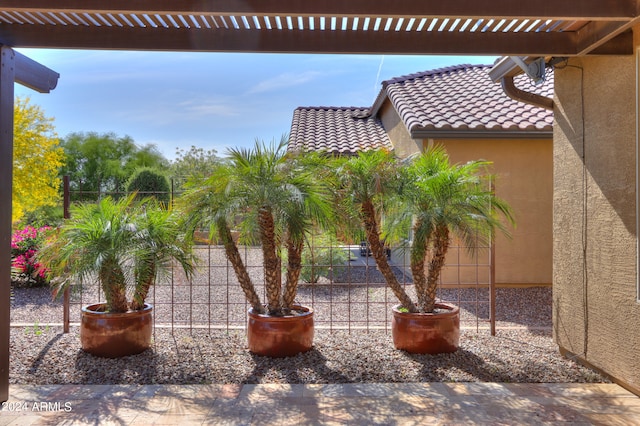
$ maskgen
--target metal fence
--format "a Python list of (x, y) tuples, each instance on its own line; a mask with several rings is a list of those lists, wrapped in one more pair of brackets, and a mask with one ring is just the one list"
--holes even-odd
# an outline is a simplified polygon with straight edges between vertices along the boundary
[[(301, 280), (298, 288), (297, 303), (313, 308), (316, 327), (332, 330), (358, 330), (391, 329), (391, 307), (398, 303), (386, 284), (373, 259), (359, 244), (313, 247), (329, 254), (324, 263), (304, 264), (307, 274), (318, 278)], [(152, 289), (148, 302), (154, 305), (154, 319), (156, 327), (198, 329), (242, 329), (246, 327), (248, 306), (231, 266), (226, 259), (223, 248), (217, 245), (201, 244), (194, 247), (200, 261), (196, 274), (189, 280), (176, 268), (160, 279)], [(454, 303), (460, 307), (462, 327), (488, 327), (495, 334), (494, 250), (490, 247), (467, 248), (454, 245), (450, 249), (438, 294), (440, 300)], [(80, 320), (81, 306), (103, 300), (99, 286), (95, 283), (65, 294), (63, 319), (65, 330)], [(241, 251), (248, 271), (263, 301), (265, 296), (261, 250), (257, 247), (242, 246)], [(408, 248), (400, 246), (390, 248), (390, 257), (394, 272), (409, 294), (415, 296), (406, 255)], [(72, 195), (65, 178), (65, 211), (66, 216)]]

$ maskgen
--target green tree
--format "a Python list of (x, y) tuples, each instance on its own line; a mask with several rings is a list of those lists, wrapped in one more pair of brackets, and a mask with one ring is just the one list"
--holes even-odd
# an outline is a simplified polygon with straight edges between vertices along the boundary
[(302, 261), (303, 265), (301, 271), (300, 276), (302, 280), (308, 283), (317, 283), (321, 277), (330, 277), (333, 265), (343, 264), (349, 260), (349, 256), (348, 252), (340, 248), (340, 243), (332, 233), (319, 233), (316, 235), (312, 235), (311, 242), (306, 244), (302, 253)]
[[(289, 312), (294, 301), (301, 269), (301, 258), (306, 236), (318, 225), (327, 226), (331, 221), (332, 210), (331, 193), (318, 172), (323, 160), (318, 156), (297, 156), (286, 152), (286, 137), (278, 144), (266, 145), (258, 141), (252, 149), (229, 149), (229, 161), (217, 165), (204, 183), (196, 180), (181, 199), (188, 220), (192, 228), (204, 223), (217, 233), (248, 301), (256, 313), (264, 313), (265, 309), (260, 300), (230, 231), (231, 227), (237, 224), (243, 243), (259, 242), (262, 248), (268, 313), (272, 315), (282, 315)], [(285, 285), (283, 290), (281, 276), (281, 249), (287, 249), (287, 268)]]
[(170, 203), (171, 190), (169, 182), (166, 176), (154, 169), (144, 167), (135, 171), (128, 181), (126, 188), (128, 192), (138, 192), (138, 198), (153, 197), (160, 201), (165, 207)]
[(125, 184), (136, 169), (143, 166), (161, 169), (167, 168), (167, 161), (157, 150), (154, 145), (146, 145), (140, 149), (129, 136), (119, 137), (112, 133), (100, 134), (92, 132), (88, 133), (71, 133), (61, 143), (68, 161), (61, 174), (70, 176), (71, 189), (75, 191), (81, 190), (94, 195), (95, 200), (105, 193), (125, 191)]
[[(444, 149), (439, 147), (399, 163), (392, 153), (384, 150), (363, 152), (354, 157), (338, 160), (336, 171), (340, 184), (337, 191), (349, 207), (355, 205), (365, 229), (366, 238), (378, 267), (403, 308), (410, 312), (434, 312), (437, 285), (452, 235), (457, 236), (471, 249), (488, 240), (496, 229), (507, 231), (500, 219), (513, 220), (509, 207), (505, 202), (494, 195), (488, 182), (490, 175), (481, 173), (489, 163), (482, 161), (471, 162), (464, 165), (451, 165)], [(383, 214), (385, 219), (385, 237), (391, 239), (408, 235), (411, 228), (413, 235), (410, 258), (413, 278), (418, 304), (414, 303), (394, 275), (385, 255), (380, 223)]]
[(172, 179), (176, 188), (182, 189), (186, 181), (190, 179), (194, 180), (199, 179), (203, 180), (209, 176), (214, 168), (219, 164), (221, 160), (217, 155), (217, 151), (213, 150), (207, 150), (193, 146), (187, 151), (180, 148), (176, 148), (176, 158), (172, 161), (170, 166)]
[(125, 166), (126, 171), (130, 174), (136, 170), (145, 167), (165, 171), (169, 169), (169, 162), (154, 144), (147, 144), (140, 147), (136, 146), (137, 148), (127, 160)]
[(58, 176), (64, 160), (64, 154), (59, 145), (59, 141), (54, 131), (53, 119), (46, 117), (42, 109), (38, 106), (29, 103), (29, 98), (17, 98), (14, 107), (14, 155), (12, 210), (12, 222), (18, 221), (25, 213), (30, 213), (47, 206), (55, 206), (59, 199), (60, 180)]

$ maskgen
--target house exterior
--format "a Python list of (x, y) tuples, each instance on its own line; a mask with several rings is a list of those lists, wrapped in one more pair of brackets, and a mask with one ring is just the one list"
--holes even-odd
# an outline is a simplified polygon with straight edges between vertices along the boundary
[[(550, 285), (552, 278), (552, 133), (553, 112), (510, 99), (488, 76), (489, 66), (460, 65), (396, 78), (383, 82), (383, 87), (371, 108), (339, 108), (335, 107), (299, 108), (294, 111), (290, 137), (290, 150), (319, 150), (342, 154), (353, 154), (360, 150), (392, 147), (401, 159), (435, 144), (444, 145), (454, 164), (482, 158), (493, 162), (491, 173), (496, 175), (495, 188), (497, 195), (507, 200), (513, 208), (517, 223), (510, 238), (498, 235), (495, 245), (495, 282), (499, 285)], [(457, 284), (488, 283), (490, 279), (489, 250), (479, 250), (476, 257), (469, 257), (466, 249), (453, 247), (448, 256), (448, 266), (443, 270), (442, 284)], [(538, 87), (530, 85), (526, 76), (520, 76), (517, 83), (544, 96), (553, 96), (553, 77)], [(408, 260), (396, 258), (395, 263), (408, 265)]]

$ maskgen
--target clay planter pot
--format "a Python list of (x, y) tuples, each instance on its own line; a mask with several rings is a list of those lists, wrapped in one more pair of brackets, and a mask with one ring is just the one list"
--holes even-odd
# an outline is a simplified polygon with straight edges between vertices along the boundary
[(113, 358), (137, 354), (142, 352), (150, 347), (153, 324), (152, 311), (154, 306), (145, 303), (144, 309), (137, 311), (132, 311), (124, 313), (114, 313), (102, 312), (105, 304), (94, 304), (82, 308), (80, 332), (81, 346), (84, 351), (100, 357)]
[(267, 356), (276, 358), (293, 356), (299, 353), (306, 352), (312, 348), (314, 332), (313, 309), (300, 306), (294, 306), (293, 310), (301, 312), (294, 316), (279, 317), (257, 314), (250, 308), (248, 315), (247, 333), (249, 350), (256, 355)]
[(392, 334), (395, 347), (410, 353), (421, 354), (433, 354), (454, 352), (459, 348), (460, 320), (459, 307), (442, 303), (436, 304), (436, 308), (447, 312), (427, 313), (407, 313), (398, 311), (399, 305), (393, 308)]

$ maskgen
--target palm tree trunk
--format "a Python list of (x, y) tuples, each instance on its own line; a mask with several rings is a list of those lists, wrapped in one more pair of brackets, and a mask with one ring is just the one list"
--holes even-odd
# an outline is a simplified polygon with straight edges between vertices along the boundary
[(372, 201), (366, 201), (362, 204), (361, 211), (364, 222), (366, 236), (373, 256), (379, 269), (390, 288), (397, 298), (402, 306), (410, 312), (417, 312), (416, 307), (407, 294), (402, 286), (398, 281), (389, 264), (380, 239), (374, 207)]
[(414, 232), (413, 241), (411, 249), (410, 260), (411, 270), (418, 301), (418, 309), (423, 309), (426, 303), (427, 298), (426, 296), (427, 280), (425, 270), (425, 264), (427, 252), (427, 241), (425, 236), (420, 232), (415, 232), (422, 227), (423, 223), (417, 223), (414, 227)]
[(449, 247), (449, 229), (446, 227), (438, 227), (435, 232), (434, 239), (434, 253), (429, 265), (426, 294), (427, 296), (424, 307), (420, 307), (426, 312), (433, 312), (435, 308), (436, 295), (439, 278), (443, 267), (445, 263), (445, 257)]
[(281, 263), (276, 251), (275, 227), (274, 220), (270, 207), (266, 206), (260, 209), (259, 214), (259, 224), (263, 254), (264, 269), (267, 298), (267, 306), (270, 314), (279, 314), (282, 308), (281, 297), (281, 276), (280, 269)]
[(225, 220), (219, 220), (217, 224), (219, 237), (223, 244), (227, 258), (231, 264), (241, 287), (249, 304), (255, 313), (263, 314), (266, 312), (264, 307), (261, 303), (254, 286), (243, 262), (237, 247), (232, 237), (231, 232)]
[(286, 310), (290, 310), (294, 302), (297, 292), (297, 287), (302, 265), (302, 251), (304, 247), (304, 241), (293, 241), (290, 237), (287, 242), (288, 258), (287, 273), (287, 277), (284, 295), (283, 298), (283, 308)]
[[(154, 283), (156, 276), (155, 272), (151, 272), (148, 276), (140, 278), (140, 282), (137, 281), (131, 305), (131, 310), (140, 310), (144, 308), (144, 304), (149, 292), (151, 285)], [(148, 265), (149, 271), (156, 271), (156, 267), (154, 263), (154, 265)]]
[(99, 278), (105, 297), (108, 311), (121, 313), (128, 311), (128, 303), (126, 297), (126, 282), (123, 270), (121, 268), (116, 262), (104, 262), (99, 273)]

